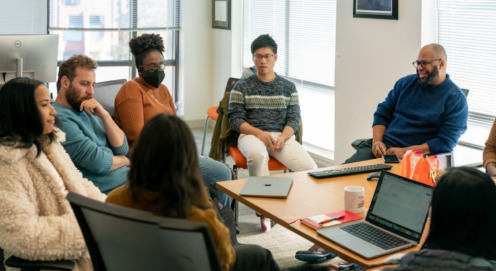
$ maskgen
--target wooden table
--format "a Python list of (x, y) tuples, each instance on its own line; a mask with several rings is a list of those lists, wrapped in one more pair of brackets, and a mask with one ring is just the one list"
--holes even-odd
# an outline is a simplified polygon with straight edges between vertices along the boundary
[[(217, 188), (259, 213), (273, 220), (282, 226), (337, 255), (341, 258), (347, 261), (356, 263), (364, 267), (369, 267), (373, 264), (379, 263), (385, 260), (389, 255), (370, 260), (364, 258), (340, 246), (317, 235), (315, 230), (302, 224), (298, 221), (291, 224), (290, 223), (301, 218), (344, 210), (344, 187), (352, 185), (364, 186), (365, 190), (365, 208), (368, 209), (378, 181), (367, 181), (366, 178), (369, 173), (322, 179), (316, 179), (307, 175), (306, 171), (301, 172), (287, 173), (270, 176), (285, 177), (293, 177), (293, 185), (287, 198), (283, 199), (252, 197), (242, 197), (239, 194), (247, 179), (220, 182), (216, 183)], [(367, 161), (344, 165), (330, 167), (326, 169), (347, 167), (382, 163), (382, 159), (376, 159)], [(401, 170), (400, 164), (393, 164), (392, 173), (399, 174)], [(420, 250), (420, 244), (415, 247), (401, 251), (403, 253), (414, 250)], [(428, 228), (427, 224), (421, 243), (422, 244), (425, 239)], [(360, 215), (364, 216), (364, 212)]]

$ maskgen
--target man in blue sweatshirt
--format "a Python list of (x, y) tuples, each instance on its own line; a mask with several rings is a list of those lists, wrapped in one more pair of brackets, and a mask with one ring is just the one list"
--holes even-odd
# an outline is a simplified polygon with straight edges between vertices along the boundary
[(409, 75), (398, 80), (384, 101), (379, 104), (374, 115), (373, 128), (373, 138), (365, 141), (359, 145), (355, 154), (344, 162), (351, 163), (380, 157), (385, 154), (395, 155), (400, 159), (407, 150), (421, 151), (425, 153), (436, 153), (451, 152), (456, 145), (459, 138), (467, 129), (468, 108), (465, 94), (461, 90), (450, 78), (446, 73), (447, 59), (446, 50), (440, 45), (435, 43), (424, 46), (420, 51), (417, 60), (412, 63), (416, 69), (416, 74)]

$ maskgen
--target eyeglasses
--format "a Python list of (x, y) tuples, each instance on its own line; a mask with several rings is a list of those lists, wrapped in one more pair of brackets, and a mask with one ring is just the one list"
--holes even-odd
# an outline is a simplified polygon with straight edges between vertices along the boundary
[(256, 54), (255, 56), (254, 54), (254, 59), (258, 60), (262, 60), (264, 58), (268, 60), (270, 58), (275, 56), (275, 54), (270, 54), (262, 55)]
[(166, 67), (166, 64), (165, 63), (161, 63), (158, 67), (155, 65), (141, 66), (144, 70), (144, 67), (145, 69), (146, 67), (149, 72), (156, 72), (157, 70), (164, 71)]
[(420, 61), (416, 61), (412, 62), (412, 65), (417, 69), (420, 65), (423, 69), (424, 68), (430, 63), (434, 61), (438, 61), (442, 59), (432, 59), (434, 60), (426, 61), (427, 60)]

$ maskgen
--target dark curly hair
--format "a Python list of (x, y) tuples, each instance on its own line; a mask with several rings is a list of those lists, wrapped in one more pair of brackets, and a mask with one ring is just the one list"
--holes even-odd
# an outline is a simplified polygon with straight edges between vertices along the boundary
[(163, 57), (163, 52), (165, 51), (165, 47), (163, 42), (163, 38), (158, 34), (143, 34), (134, 38), (129, 41), (129, 45), (131, 52), (135, 58), (136, 67), (139, 68), (142, 64), (145, 57), (149, 52), (155, 50), (159, 52)]

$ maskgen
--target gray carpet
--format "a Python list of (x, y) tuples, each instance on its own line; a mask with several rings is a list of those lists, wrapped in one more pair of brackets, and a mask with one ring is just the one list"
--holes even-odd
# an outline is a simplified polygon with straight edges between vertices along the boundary
[[(262, 246), (268, 249), (272, 252), (274, 258), (281, 268), (299, 267), (305, 264), (295, 258), (295, 252), (298, 250), (305, 250), (312, 246), (312, 242), (305, 239), (285, 228), (279, 225), (275, 225), (270, 231), (264, 233), (261, 231), (260, 218), (256, 216), (254, 211), (241, 204), (239, 205), (240, 213), (238, 227), (237, 227), (240, 232), (238, 235), (238, 240), (240, 243), (255, 244)], [(342, 261), (339, 259), (332, 259), (325, 262), (327, 263), (338, 263)], [(322, 262), (318, 264), (324, 264)]]

